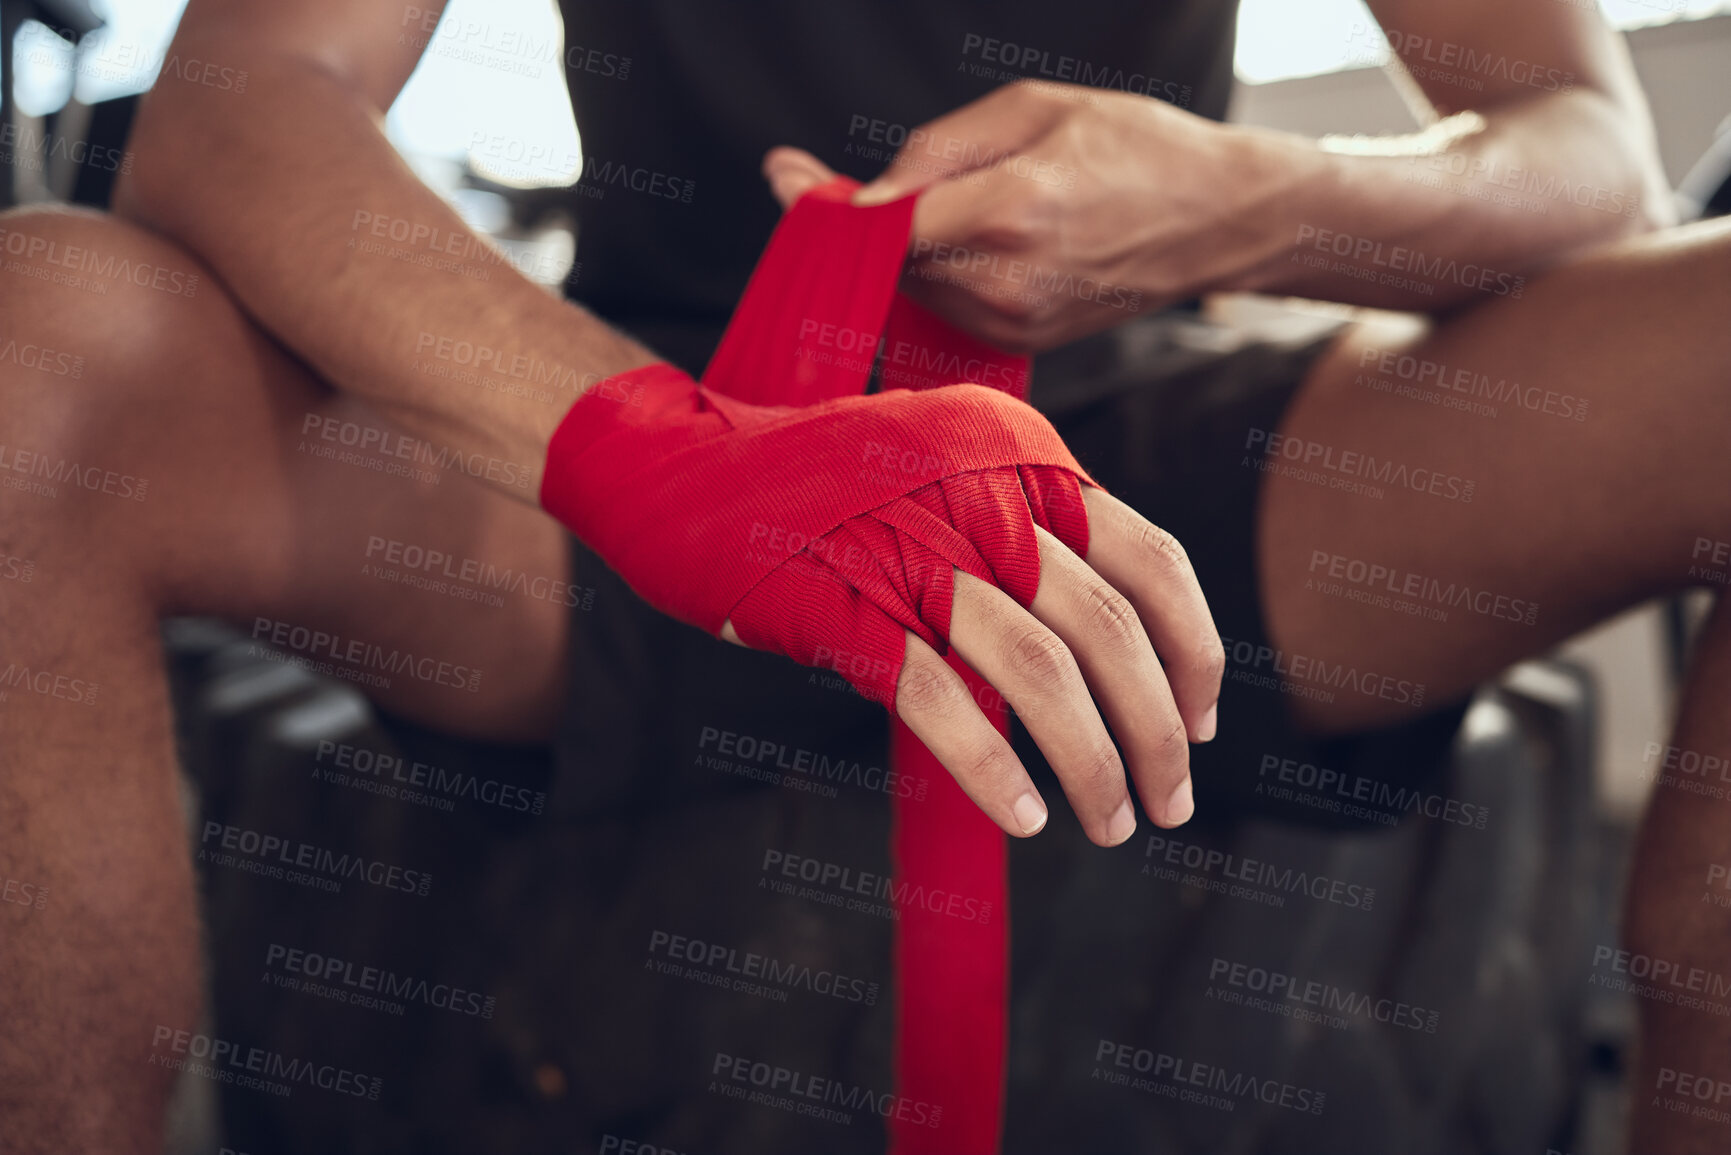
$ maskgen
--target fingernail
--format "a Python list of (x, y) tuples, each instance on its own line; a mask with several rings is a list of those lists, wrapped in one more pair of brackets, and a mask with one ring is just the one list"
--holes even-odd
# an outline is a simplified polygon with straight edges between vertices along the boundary
[(894, 189), (874, 182), (865, 185), (856, 191), (851, 202), (856, 206), (867, 207), (885, 203), (895, 199), (898, 195)]
[(1124, 842), (1134, 833), (1136, 825), (1133, 809), (1130, 801), (1125, 799), (1110, 820), (1107, 833), (1108, 845), (1115, 846)]
[(1169, 827), (1176, 827), (1187, 821), (1193, 816), (1195, 809), (1191, 779), (1187, 775), (1169, 798), (1166, 809), (1166, 821)]
[(1204, 716), (1198, 728), (1197, 737), (1197, 742), (1209, 742), (1216, 737), (1218, 717), (1218, 705), (1216, 702)]
[(1048, 821), (1048, 810), (1042, 801), (1036, 794), (1029, 792), (1018, 798), (1013, 806), (1013, 816), (1018, 826), (1025, 835), (1032, 835), (1038, 833)]

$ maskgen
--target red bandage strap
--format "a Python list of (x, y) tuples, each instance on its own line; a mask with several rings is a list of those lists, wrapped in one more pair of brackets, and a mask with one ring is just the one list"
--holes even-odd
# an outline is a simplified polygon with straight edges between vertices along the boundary
[[(1023, 402), (1027, 364), (974, 341), (895, 293), (913, 216), (911, 199), (866, 209), (846, 204), (853, 184), (840, 181), (802, 199), (782, 218), (701, 386), (669, 364), (643, 365), (589, 390), (572, 406), (549, 443), (541, 502), (656, 608), (717, 635), (728, 620), (746, 644), (840, 671), (871, 699), (893, 706), (909, 630), (942, 653), (947, 647), (955, 569), (967, 572), (1029, 605), (1039, 586), (1038, 526), (1085, 554), (1088, 532), (1080, 485), (1091, 483), (1050, 425)], [(926, 800), (895, 799), (894, 859), (898, 877), (897, 1103), (886, 1116), (897, 1155), (991, 1155), (1001, 1134), (1007, 989), (1005, 841), (924, 747), (899, 725), (893, 742), (901, 771), (929, 781)], [(877, 397), (860, 396), (875, 356), (886, 390)], [(968, 673), (976, 702), (1000, 701)], [(1001, 706), (988, 710), (1002, 733), (1008, 718)]]
[(801, 406), (863, 392), (882, 336), (884, 388), (925, 389), (965, 381), (988, 385), (1025, 401), (1029, 368), (1027, 359), (997, 350), (948, 324), (896, 291), (907, 248), (917, 195), (863, 209), (848, 203), (858, 184), (842, 177), (810, 191), (787, 212), (768, 243), (703, 379), (704, 386), (752, 404)]
[[(821, 647), (834, 648), (836, 630), (867, 630), (878, 665), (899, 667), (905, 626), (941, 649), (947, 631), (951, 565), (1017, 594), (1012, 572), (1037, 567), (1029, 511), (1037, 507), (1047, 528), (1075, 548), (1085, 548), (1086, 516), (1061, 517), (1067, 503), (1038, 492), (992, 503), (978, 500), (981, 491), (1023, 473), (1036, 492), (1060, 479), (1074, 499), (1080, 470), (1053, 429), (1031, 409), (997, 390), (971, 384), (917, 392), (896, 389), (880, 397), (842, 396), (796, 408), (748, 404), (693, 382), (672, 365), (658, 364), (632, 370), (588, 391), (577, 401), (550, 440), (541, 503), (628, 581), (645, 602), (715, 635), (730, 618), (746, 644), (790, 655), (806, 665), (828, 665)], [(867, 695), (888, 705), (894, 699), (894, 676), (860, 678), (845, 670)], [(795, 603), (816, 603), (816, 615), (791, 615), (818, 628), (815, 636), (791, 636), (785, 628)], [(956, 532), (964, 514), (976, 520), (995, 511), (1005, 520), (1000, 532)], [(798, 573), (833, 560), (826, 582), (800, 581)], [(845, 593), (862, 581), (874, 585), (875, 600)], [(903, 547), (920, 555), (914, 567), (897, 564)], [(950, 488), (963, 497), (954, 509), (942, 508)], [(793, 356), (790, 350), (765, 367), (775, 373)], [(834, 544), (835, 533), (861, 539), (845, 548)], [(863, 551), (871, 565), (850, 564)]]
[[(892, 856), (898, 880), (896, 1106), (886, 1117), (893, 1155), (995, 1155), (1001, 1138), (1007, 1041), (1008, 953), (1007, 858), (1004, 837), (899, 718), (892, 737), (892, 760), (900, 773), (931, 783), (924, 801), (895, 796)], [(896, 292), (912, 224), (914, 196), (868, 209), (849, 205), (855, 182), (836, 180), (803, 197), (784, 217), (762, 257), (702, 382), (711, 390), (757, 404), (806, 405), (862, 392), (877, 354), (883, 387), (930, 388), (965, 380), (997, 387), (1020, 399), (1026, 396), (1029, 365), (955, 329)], [(1008, 716), (999, 697), (952, 652), (948, 657), (979, 703), (1001, 703), (985, 711), (1002, 734), (1008, 734)], [(898, 437), (886, 449), (895, 459), (920, 461), (922, 449)], [(1085, 541), (1085, 524), (1061, 536)]]

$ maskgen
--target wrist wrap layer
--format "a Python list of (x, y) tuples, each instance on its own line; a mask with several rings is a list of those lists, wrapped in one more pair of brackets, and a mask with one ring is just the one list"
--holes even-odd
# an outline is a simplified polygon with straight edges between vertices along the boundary
[[(745, 404), (696, 384), (674, 367), (658, 363), (613, 379), (630, 390), (595, 390), (581, 402), (606, 420), (565, 420), (550, 445), (542, 503), (623, 576), (653, 606), (716, 635), (729, 618), (744, 643), (847, 675), (866, 696), (891, 707), (908, 629), (943, 653), (953, 590), (953, 566), (1003, 588), (1024, 605), (1034, 598), (1039, 573), (1033, 525), (1040, 524), (1073, 547), (1087, 548), (1074, 462), (1044, 418), (1000, 392), (976, 385), (838, 398), (795, 409)], [(642, 398), (640, 407), (603, 398), (622, 394)]]
[[(1079, 487), (1091, 483), (1046, 420), (1025, 404), (1028, 363), (977, 342), (895, 292), (912, 222), (914, 197), (866, 209), (847, 204), (855, 184), (840, 179), (800, 199), (777, 227), (700, 386), (670, 364), (645, 365), (576, 402), (550, 443), (541, 502), (658, 609), (715, 635), (729, 619), (746, 644), (838, 671), (869, 697), (892, 708), (908, 631), (945, 653), (956, 568), (993, 584), (1027, 606), (1039, 586), (1036, 524), (1085, 555), (1088, 524)], [(1006, 866), (1003, 836), (899, 721), (892, 748), (899, 768), (932, 781), (925, 802), (896, 798), (895, 856), (898, 881), (898, 1096), (926, 1110), (895, 1111), (888, 1120), (893, 1150), (904, 1155), (988, 1155), (999, 1148), (1007, 986)], [(974, 899), (983, 917), (965, 923), (925, 897), (935, 893)], [(978, 677), (950, 655), (978, 701), (990, 701)], [(875, 358), (885, 391), (862, 396)], [(1008, 724), (1002, 708), (989, 712), (1002, 733)]]

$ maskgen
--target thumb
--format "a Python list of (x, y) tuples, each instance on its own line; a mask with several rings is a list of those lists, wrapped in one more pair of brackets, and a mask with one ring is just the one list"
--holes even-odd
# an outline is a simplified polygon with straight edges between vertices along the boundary
[(789, 147), (778, 147), (767, 152), (761, 170), (770, 184), (772, 192), (785, 210), (807, 192), (836, 178), (837, 174), (812, 155), (802, 150)]
[(1069, 113), (1063, 102), (1048, 99), (1025, 85), (1011, 83), (963, 107), (909, 131), (905, 141), (883, 173), (855, 193), (853, 204), (875, 206), (977, 170), (993, 168), (1007, 156), (1040, 138)]

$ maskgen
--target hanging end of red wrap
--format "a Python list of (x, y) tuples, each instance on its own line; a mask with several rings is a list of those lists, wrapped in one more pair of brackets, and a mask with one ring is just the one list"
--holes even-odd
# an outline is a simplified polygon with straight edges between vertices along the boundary
[[(904, 776), (928, 783), (923, 798), (896, 796), (892, 852), (897, 878), (905, 883), (897, 900), (897, 1109), (888, 1119), (891, 1155), (998, 1155), (1002, 1135), (1003, 1089), (1008, 1054), (1008, 862), (1005, 836), (974, 804), (932, 753), (898, 719), (892, 738), (892, 760)], [(952, 652), (948, 660), (979, 700), (987, 700), (986, 683)], [(989, 711), (995, 726), (1007, 733), (1008, 720), (1003, 711)]]

